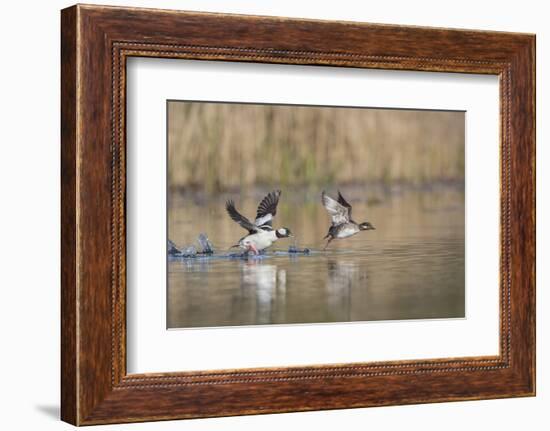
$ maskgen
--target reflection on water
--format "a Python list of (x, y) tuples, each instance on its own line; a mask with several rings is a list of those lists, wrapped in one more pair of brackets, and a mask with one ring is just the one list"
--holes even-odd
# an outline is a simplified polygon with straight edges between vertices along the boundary
[[(354, 217), (358, 220), (368, 219), (377, 227), (375, 231), (362, 232), (349, 239), (333, 242), (326, 252), (321, 252), (324, 236), (328, 227), (328, 216), (316, 197), (303, 196), (298, 200), (282, 199), (275, 224), (287, 226), (295, 232), (298, 246), (313, 249), (310, 255), (273, 254), (274, 250), (287, 250), (292, 240), (280, 240), (267, 255), (246, 259), (203, 258), (170, 260), (168, 264), (168, 328), (247, 325), (361, 321), (405, 319), (464, 317), (464, 195), (461, 191), (447, 190), (434, 192), (413, 192), (387, 197), (379, 203), (367, 205), (366, 200), (349, 193), (354, 201)], [(191, 243), (199, 232), (207, 232), (218, 251), (224, 252), (245, 232), (224, 214), (223, 201), (227, 195), (205, 203), (182, 198), (171, 198), (169, 212), (169, 237), (179, 244)], [(258, 199), (254, 196), (249, 199), (237, 199), (245, 214), (253, 215)]]

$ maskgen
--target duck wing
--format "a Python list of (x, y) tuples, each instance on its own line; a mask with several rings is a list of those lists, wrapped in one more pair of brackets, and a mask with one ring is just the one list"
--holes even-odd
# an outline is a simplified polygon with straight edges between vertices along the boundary
[(254, 224), (244, 216), (237, 211), (234, 204), (233, 200), (228, 200), (226, 203), (226, 210), (233, 221), (237, 223), (242, 227), (247, 230), (252, 234), (260, 231), (260, 229)]
[(351, 220), (352, 218), (352, 206), (347, 202), (339, 190), (338, 193), (338, 203), (348, 209), (348, 219)]
[(281, 192), (280, 190), (276, 190), (267, 194), (260, 203), (257, 209), (256, 219), (254, 224), (264, 230), (272, 230), (272, 221), (276, 213), (278, 203)]
[(322, 202), (327, 211), (331, 217), (333, 226), (338, 225), (349, 222), (349, 212), (347, 208), (329, 196), (323, 191), (322, 194)]

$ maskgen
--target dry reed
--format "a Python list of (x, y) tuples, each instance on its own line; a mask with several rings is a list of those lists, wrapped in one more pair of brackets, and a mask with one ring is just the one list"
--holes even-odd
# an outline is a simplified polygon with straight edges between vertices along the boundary
[(348, 184), (367, 182), (401, 182), (417, 184), (443, 180), (463, 181), (464, 177), (465, 124), (463, 112), (424, 111), (379, 109), (233, 104), (172, 101), (168, 105), (168, 161), (169, 185), (171, 190), (199, 190), (210, 193), (256, 186), (309, 186), (333, 183)]

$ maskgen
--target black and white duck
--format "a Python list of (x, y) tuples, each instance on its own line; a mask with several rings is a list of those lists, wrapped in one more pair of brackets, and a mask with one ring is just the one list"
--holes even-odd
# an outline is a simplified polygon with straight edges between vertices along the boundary
[(325, 251), (331, 241), (335, 239), (342, 239), (350, 237), (361, 231), (368, 230), (375, 230), (374, 226), (369, 222), (357, 223), (352, 219), (352, 207), (344, 198), (340, 192), (338, 192), (338, 200), (333, 199), (323, 191), (322, 194), (322, 202), (325, 208), (331, 217), (331, 225), (326, 236), (323, 239), (329, 238), (324, 248)]
[(249, 234), (239, 240), (238, 244), (232, 247), (239, 247), (247, 252), (251, 251), (258, 255), (260, 251), (269, 247), (279, 239), (293, 236), (290, 230), (284, 227), (274, 230), (272, 226), (273, 219), (276, 214), (277, 207), (281, 193), (279, 189), (267, 194), (259, 204), (254, 222), (251, 221), (237, 211), (232, 200), (228, 200), (226, 204), (226, 209), (230, 217), (244, 229), (248, 230)]

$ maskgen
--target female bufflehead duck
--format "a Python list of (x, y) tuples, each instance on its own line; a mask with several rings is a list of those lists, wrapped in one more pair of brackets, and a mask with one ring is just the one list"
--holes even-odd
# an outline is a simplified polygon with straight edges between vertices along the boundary
[(327, 195), (322, 191), (322, 203), (331, 217), (331, 225), (327, 234), (323, 239), (329, 238), (324, 248), (324, 251), (333, 239), (341, 239), (349, 237), (363, 230), (374, 230), (375, 228), (368, 222), (358, 224), (351, 219), (352, 207), (344, 198), (340, 192), (338, 192), (338, 199), (337, 201)]
[(257, 208), (256, 220), (252, 222), (242, 215), (237, 211), (232, 200), (228, 200), (226, 204), (226, 209), (230, 217), (242, 227), (250, 233), (239, 240), (238, 244), (232, 247), (239, 247), (247, 251), (253, 251), (256, 255), (261, 250), (268, 248), (276, 241), (281, 238), (292, 237), (291, 231), (285, 227), (275, 230), (273, 229), (272, 224), (273, 217), (276, 215), (276, 211), (281, 191), (277, 190), (266, 195)]

